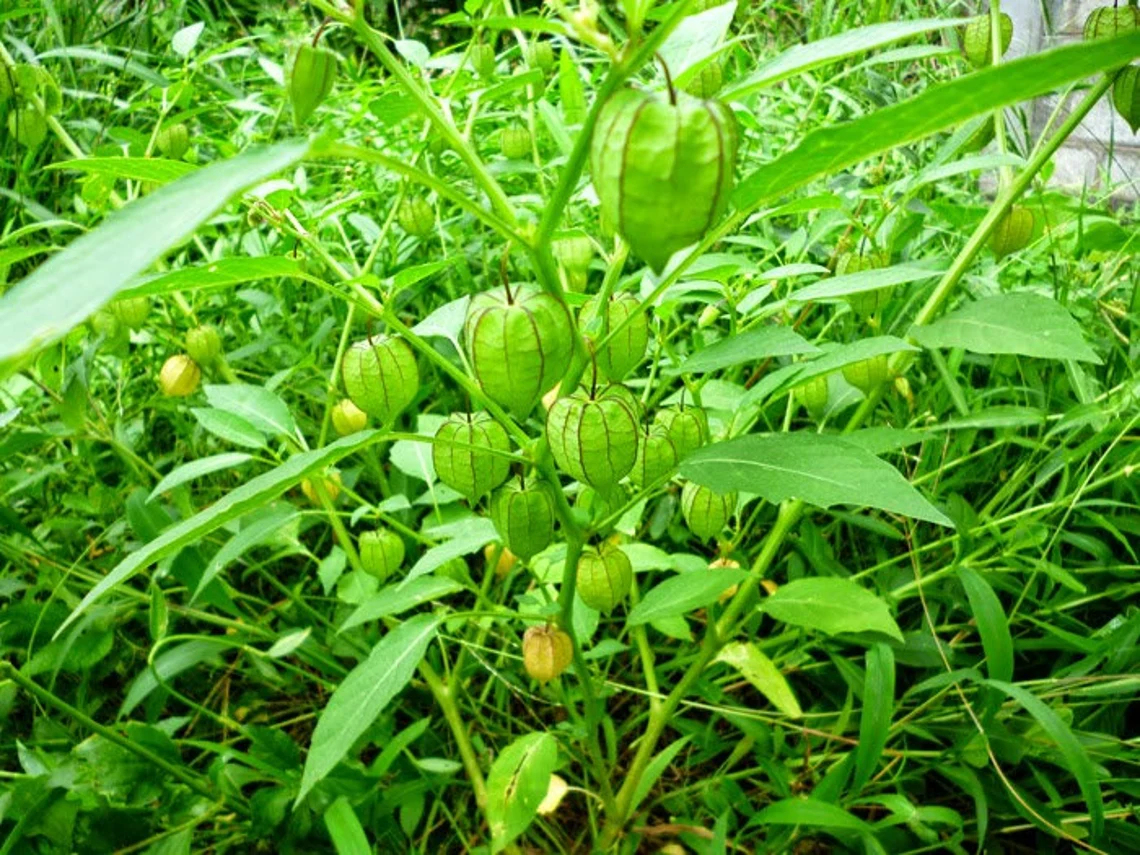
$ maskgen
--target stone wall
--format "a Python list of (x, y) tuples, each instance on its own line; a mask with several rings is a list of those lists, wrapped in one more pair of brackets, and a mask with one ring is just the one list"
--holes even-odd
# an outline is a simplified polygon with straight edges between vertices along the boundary
[[(1104, 98), (1094, 109), (1054, 159), (1055, 169), (1053, 180), (1058, 185), (1078, 189), (1087, 184), (1096, 187), (1112, 186), (1116, 188), (1116, 197), (1121, 200), (1140, 198), (1140, 135), (1134, 134), (1124, 120), (1115, 113), (1109, 98)], [(1014, 21), (1015, 37), (1007, 58), (1012, 58), (1049, 47), (1080, 40), (1084, 22), (1090, 11), (1099, 6), (1110, 4), (1112, 0), (1002, 0), (1002, 8)], [(1049, 119), (1057, 105), (1057, 97), (1042, 98), (1033, 106), (1032, 117), (1034, 129), (1038, 132)]]

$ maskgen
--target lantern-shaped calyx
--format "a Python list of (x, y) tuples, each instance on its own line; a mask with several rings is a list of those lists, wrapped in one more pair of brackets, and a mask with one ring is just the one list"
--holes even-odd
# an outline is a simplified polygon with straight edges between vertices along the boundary
[(577, 566), (576, 583), (579, 596), (589, 607), (608, 613), (628, 594), (632, 584), (632, 566), (630, 560), (620, 548), (606, 541), (600, 548), (587, 547), (583, 549)]
[(383, 424), (390, 422), (413, 401), (419, 389), (419, 374), (414, 354), (409, 346), (401, 339), (385, 336), (378, 336), (355, 344), (346, 351), (343, 359), (342, 372), (345, 389), (352, 402), (362, 411), (376, 418)]
[(534, 626), (525, 631), (523, 642), (523, 655), (524, 667), (529, 676), (539, 682), (543, 683), (555, 678), (565, 671), (572, 660), (573, 652), (572, 640), (568, 634), (562, 630), (552, 626)]
[(524, 560), (528, 560), (549, 546), (553, 539), (555, 522), (555, 497), (551, 488), (544, 482), (532, 480), (529, 484), (523, 478), (512, 478), (493, 495), (490, 508), (492, 522), (503, 543), (511, 552)]
[(640, 312), (640, 301), (630, 293), (613, 296), (605, 305), (605, 315), (601, 314), (599, 307), (600, 298), (596, 297), (589, 300), (582, 310), (583, 325), (590, 324), (590, 335), (599, 340), (609, 337), (612, 332), (617, 332), (605, 345), (596, 349), (595, 356), (598, 366), (611, 381), (619, 382), (644, 358), (648, 344), (649, 332), (648, 320), (644, 312)]
[(717, 536), (727, 524), (735, 509), (737, 498), (736, 492), (718, 493), (707, 487), (689, 481), (682, 490), (682, 514), (691, 532), (703, 541), (707, 541)]
[(506, 430), (487, 413), (452, 414), (436, 432), (432, 448), (433, 463), (440, 480), (470, 500), (476, 500), (504, 482), (508, 478), (510, 462), (507, 458), (491, 452), (510, 452), (510, 441)]
[(573, 348), (571, 325), (566, 309), (554, 296), (525, 285), (513, 289), (503, 288), (481, 293), (472, 299), (464, 326), (465, 343), (471, 366), (482, 389), (490, 398), (520, 418), (527, 416), (544, 394), (560, 380), (569, 366)]
[(551, 452), (559, 468), (579, 481), (593, 487), (603, 494), (609, 494), (632, 468), (636, 458), (639, 432), (637, 415), (628, 395), (612, 387), (593, 393), (580, 390), (571, 395), (560, 398), (550, 407), (546, 423), (547, 437)]
[(602, 108), (592, 142), (590, 160), (593, 183), (601, 204), (601, 215), (625, 238), (633, 252), (659, 272), (675, 252), (700, 240), (724, 212), (732, 185), (737, 151), (737, 128), (732, 111), (722, 102), (696, 99), (685, 93), (658, 94), (626, 89), (613, 96)]
[(404, 562), (405, 546), (399, 535), (387, 529), (378, 529), (361, 534), (358, 543), (359, 555), (362, 569), (369, 574), (383, 581)]
[(671, 407), (660, 410), (654, 415), (654, 427), (660, 427), (669, 436), (678, 452), (681, 461), (708, 441), (709, 431), (707, 416), (701, 408), (690, 406), (681, 407)]

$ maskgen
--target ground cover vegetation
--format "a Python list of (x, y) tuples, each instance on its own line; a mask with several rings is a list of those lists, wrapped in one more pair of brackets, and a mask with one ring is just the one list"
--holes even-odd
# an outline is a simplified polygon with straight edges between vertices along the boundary
[[(1000, 9), (909, 0), (863, 2), (345, 2), (20, 3), (0, 15), (0, 853), (379, 852), (1138, 852), (1135, 708), (1140, 545), (1137, 209), (1108, 181), (1066, 192), (1048, 184), (1056, 154), (1094, 105), (1111, 104), (1134, 130), (1140, 122), (1140, 9), (1125, 2), (1095, 10), (1081, 42), (1011, 61), (1012, 22)], [(1050, 94), (1069, 106), (1032, 122), (1032, 100)]]

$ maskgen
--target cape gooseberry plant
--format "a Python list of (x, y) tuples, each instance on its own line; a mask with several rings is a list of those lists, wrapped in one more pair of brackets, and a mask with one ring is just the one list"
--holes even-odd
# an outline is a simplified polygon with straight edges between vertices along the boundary
[[(1123, 715), (1134, 692), (1137, 422), (1136, 330), (1140, 305), (1134, 235), (1092, 196), (1077, 201), (1042, 186), (1056, 151), (1102, 99), (1136, 128), (1140, 14), (1131, 2), (1093, 10), (1082, 43), (1008, 62), (1014, 24), (998, 3), (974, 18), (909, 15), (923, 4), (830, 4), (836, 16), (711, 0), (548, 2), (527, 12), (507, 0), (472, 0), (432, 25), (462, 35), (434, 51), (373, 3), (314, 0), (228, 45), (222, 22), (183, 22), (147, 52), (43, 45), (62, 25), (0, 41), (0, 99), (14, 200), (57, 193), (58, 217), (39, 200), (3, 223), (0, 313), (0, 692), (6, 761), (0, 793), (1, 851), (810, 852), (1136, 851), (1132, 746)], [(1067, 111), (1008, 133), (1011, 111), (1049, 92), (1071, 96)], [(88, 90), (90, 63), (110, 63), (144, 87)], [(973, 182), (995, 170), (989, 197)]]

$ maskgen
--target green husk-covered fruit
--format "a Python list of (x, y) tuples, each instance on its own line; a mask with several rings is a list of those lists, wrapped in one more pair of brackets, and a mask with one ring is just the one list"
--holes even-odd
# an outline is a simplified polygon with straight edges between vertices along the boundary
[(13, 110), (8, 114), (7, 123), (9, 134), (15, 139), (17, 143), (27, 148), (35, 148), (45, 139), (47, 132), (47, 124), (43, 115), (33, 107), (27, 106)]
[(180, 354), (168, 358), (161, 368), (159, 378), (159, 385), (164, 396), (171, 397), (185, 397), (194, 393), (198, 388), (201, 378), (201, 371), (199, 367), (188, 355)]
[(578, 594), (586, 605), (607, 614), (628, 595), (632, 584), (633, 572), (630, 560), (620, 548), (606, 541), (599, 548), (583, 547), (577, 566), (576, 582)]
[(185, 342), (186, 350), (192, 359), (200, 365), (210, 366), (217, 361), (222, 353), (222, 344), (220, 335), (215, 327), (206, 323), (193, 328), (187, 332)]
[(407, 233), (413, 236), (422, 238), (431, 234), (435, 224), (435, 213), (433, 207), (426, 199), (416, 196), (405, 198), (400, 204), (397, 210), (397, 220), (401, 228)]
[(302, 44), (298, 49), (291, 68), (288, 83), (288, 94), (292, 104), (295, 122), (299, 125), (306, 121), (331, 91), (337, 73), (336, 56), (332, 52), (309, 44)]
[(362, 533), (358, 541), (358, 550), (362, 569), (369, 574), (383, 581), (402, 565), (405, 557), (405, 546), (401, 537), (391, 530), (381, 528), (376, 530)]
[(553, 254), (565, 271), (567, 287), (573, 292), (580, 293), (586, 289), (589, 269), (595, 255), (595, 248), (592, 240), (586, 235), (575, 235), (554, 240), (552, 247)]
[[(885, 253), (877, 252), (863, 253), (844, 253), (836, 260), (835, 276), (850, 275), (870, 270), (885, 268), (890, 262)], [(846, 299), (854, 312), (861, 317), (867, 317), (877, 314), (888, 299), (892, 290), (891, 285), (871, 290), (847, 295)]]
[(149, 297), (142, 296), (117, 300), (110, 304), (110, 310), (126, 327), (132, 330), (140, 329), (148, 318), (151, 308), (151, 302)]
[(601, 217), (613, 224), (634, 253), (659, 272), (676, 251), (699, 241), (724, 212), (732, 186), (737, 150), (736, 120), (730, 109), (720, 102), (698, 100), (685, 93), (676, 93), (675, 104), (668, 95), (627, 89), (615, 94), (602, 108), (591, 145), (590, 162), (593, 183), (600, 201)]
[(1126, 5), (1117, 3), (1112, 6), (1102, 6), (1093, 10), (1086, 19), (1083, 30), (1083, 35), (1086, 40), (1110, 39), (1140, 29), (1140, 8), (1130, 4)]
[[(988, 14), (976, 17), (964, 28), (962, 39), (962, 51), (967, 60), (977, 69), (992, 64), (992, 51), (991, 22)], [(1006, 53), (1012, 41), (1013, 29), (1013, 21), (1007, 13), (1000, 13), (1000, 40), (1002, 56)]]
[(728, 523), (735, 510), (737, 496), (736, 492), (718, 493), (705, 486), (690, 482), (683, 487), (681, 503), (683, 517), (690, 531), (703, 541), (707, 541), (719, 535)]
[(481, 77), (488, 80), (494, 77), (496, 70), (496, 56), (493, 46), (481, 43), (472, 46), (470, 59), (472, 66)]
[(175, 160), (181, 160), (188, 150), (190, 141), (189, 131), (185, 123), (174, 123), (161, 129), (155, 137), (155, 144), (160, 153), (165, 157)]
[(332, 408), (331, 419), (334, 429), (339, 436), (344, 437), (363, 430), (367, 425), (368, 415), (361, 410), (349, 398), (343, 398)]
[(631, 482), (639, 489), (649, 486), (676, 470), (680, 459), (675, 445), (667, 432), (659, 426), (655, 426), (641, 433), (635, 463), (629, 474)]
[(545, 73), (552, 69), (556, 61), (554, 46), (549, 41), (535, 41), (527, 48), (527, 63), (529, 67), (539, 69)]
[(473, 502), (504, 482), (509, 474), (510, 460), (489, 452), (510, 452), (510, 440), (506, 430), (486, 412), (452, 414), (437, 430), (432, 447), (433, 463), (439, 480)]
[(381, 335), (352, 345), (345, 353), (342, 366), (342, 377), (347, 395), (359, 409), (386, 424), (395, 419), (415, 398), (419, 389), (419, 373), (414, 353), (402, 339)]
[(817, 421), (821, 419), (826, 412), (829, 396), (828, 378), (824, 375), (815, 377), (793, 389), (793, 394), (796, 400), (807, 409), (810, 415)]
[[(619, 382), (644, 359), (649, 339), (649, 323), (645, 313), (640, 311), (640, 302), (632, 293), (613, 295), (607, 303), (604, 321), (595, 329), (591, 328), (591, 335), (599, 340), (607, 336), (632, 316), (632, 321), (603, 347), (596, 350), (595, 355), (598, 367), (612, 382)], [(589, 299), (583, 308), (581, 317), (584, 326), (600, 317), (600, 296)]]
[(524, 159), (531, 153), (531, 135), (527, 128), (520, 126), (510, 126), (502, 129), (500, 133), (500, 146), (502, 154), (509, 159)]
[(569, 635), (561, 629), (549, 626), (532, 626), (525, 631), (523, 642), (523, 661), (526, 672), (534, 680), (544, 683), (556, 678), (566, 670), (573, 658), (573, 643)]
[(653, 426), (662, 428), (673, 442), (677, 450), (679, 459), (683, 460), (707, 442), (709, 437), (709, 430), (707, 416), (699, 407), (670, 407), (660, 410), (654, 415)]
[(1025, 248), (1031, 240), (1035, 223), (1033, 214), (1029, 209), (1019, 206), (1013, 206), (997, 224), (990, 237), (990, 248), (998, 258), (1002, 257)]
[(490, 509), (492, 522), (505, 547), (521, 559), (528, 560), (549, 546), (553, 539), (555, 523), (555, 497), (549, 485), (544, 482), (535, 480), (528, 482), (521, 477), (511, 479), (493, 494)]
[(546, 425), (547, 439), (553, 457), (559, 468), (577, 480), (594, 488), (604, 494), (609, 494), (633, 467), (636, 457), (639, 431), (637, 414), (625, 396), (608, 388), (594, 394), (582, 389), (558, 399), (549, 409)]
[(1140, 131), (1140, 66), (1130, 66), (1120, 72), (1113, 84), (1113, 103), (1116, 110), (1129, 125), (1134, 134)]
[(721, 88), (723, 84), (723, 69), (719, 62), (714, 60), (702, 68), (698, 74), (691, 80), (685, 88), (689, 95), (702, 99), (712, 98)]
[(870, 394), (876, 388), (889, 379), (890, 374), (887, 355), (881, 354), (876, 356), (843, 366), (842, 371), (843, 377), (848, 383), (866, 394)]
[(569, 366), (573, 348), (570, 318), (564, 306), (553, 296), (531, 287), (519, 286), (513, 292), (505, 288), (480, 293), (471, 300), (464, 326), (465, 347), (475, 376), (484, 392), (493, 400), (519, 418), (527, 416), (545, 393), (561, 379)]

